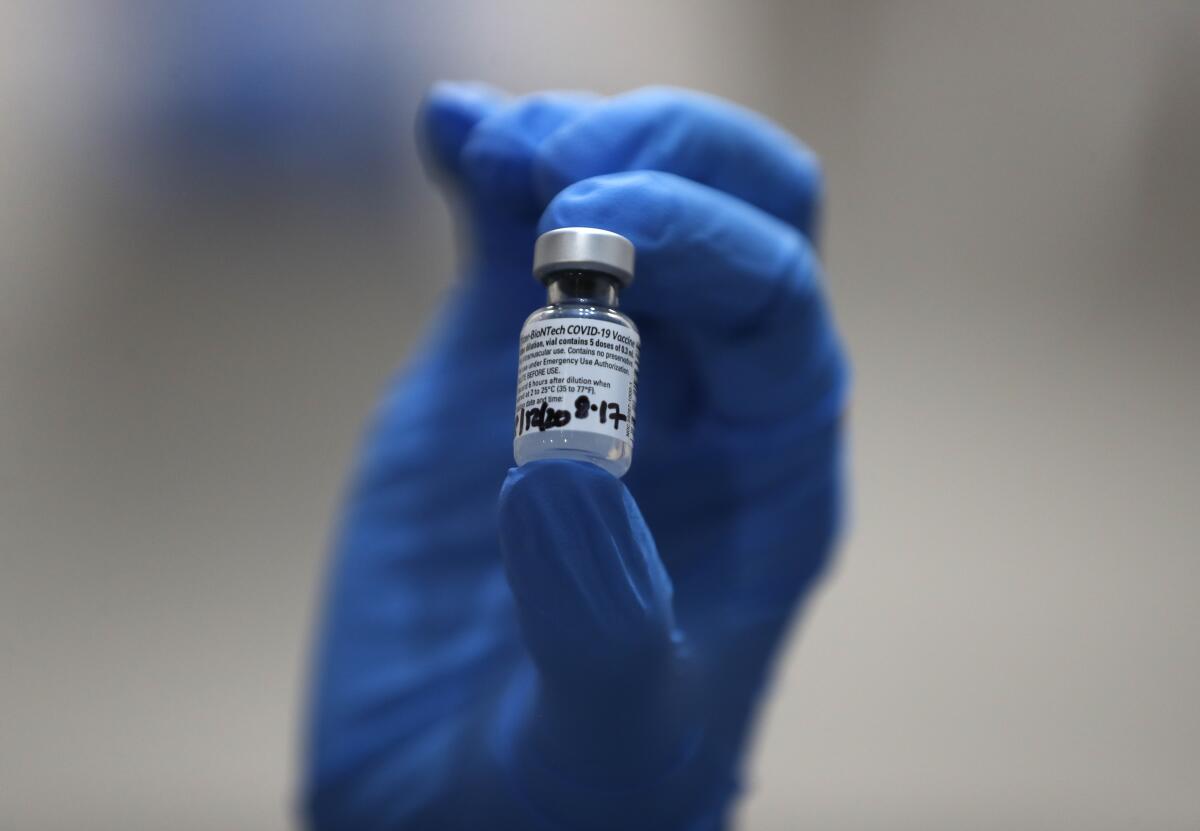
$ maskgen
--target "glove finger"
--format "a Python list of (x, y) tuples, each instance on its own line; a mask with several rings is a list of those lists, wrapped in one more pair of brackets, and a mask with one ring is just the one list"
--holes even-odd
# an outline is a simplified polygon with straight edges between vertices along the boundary
[(647, 765), (659, 764), (678, 743), (680, 644), (672, 608), (672, 586), (649, 531), (630, 493), (618, 479), (588, 463), (547, 459), (512, 469), (502, 487), (499, 503), (500, 540), (507, 577), (516, 602), (521, 629), (539, 675), (539, 703), (532, 738), (542, 758), (591, 781), (610, 780), (630, 775), (630, 751), (642, 751)]
[(649, 531), (631, 495), (619, 480), (595, 466), (581, 462), (546, 460), (511, 469), (500, 494), (500, 538), (506, 572), (516, 601), (526, 642), (541, 672), (557, 684), (642, 682), (628, 673), (663, 661), (670, 653), (674, 628), (671, 584)]
[(718, 98), (690, 91), (666, 88), (645, 88), (606, 100), (556, 132), (544, 145), (535, 170), (543, 198), (548, 201), (553, 195), (574, 182), (602, 174), (636, 170), (656, 170), (674, 173), (739, 197), (795, 227), (813, 240), (815, 232), (822, 179), (818, 158), (804, 144), (764, 117)]
[(846, 367), (821, 285), (819, 262), (809, 241), (792, 226), (731, 195), (670, 173), (637, 171), (596, 177), (571, 185), (553, 200), (541, 218), (541, 230), (569, 226), (598, 226), (626, 236), (636, 245), (637, 279), (623, 294), (622, 306), (636, 318), (662, 320), (685, 334), (712, 407), (725, 422), (811, 419), (823, 426), (840, 414)]
[(428, 97), (421, 123), (435, 171), (449, 171), (454, 188), (451, 202), (465, 228), (462, 266), (466, 275), (462, 321), (453, 321), (456, 336), (474, 344), (502, 341), (514, 345), (515, 330), (544, 295), (530, 275), (536, 219), (544, 205), (536, 200), (532, 180), (532, 161), (542, 141), (557, 128), (594, 103), (596, 97), (586, 93), (544, 92), (513, 99), (487, 87), (454, 84), (436, 86)]
[(430, 87), (421, 104), (416, 121), (417, 140), (428, 168), (432, 174), (447, 176), (454, 180), (461, 176), (461, 151), (471, 133), (479, 122), (503, 108), (509, 97), (505, 92), (485, 84), (472, 82), (439, 82)]
[(491, 113), (476, 125), (461, 150), (461, 167), (472, 196), (481, 203), (509, 215), (522, 216), (533, 221), (545, 205), (545, 200), (536, 193), (533, 178), (534, 162), (544, 142), (564, 125), (594, 108), (602, 98), (592, 93), (568, 91), (547, 91), (524, 96)]

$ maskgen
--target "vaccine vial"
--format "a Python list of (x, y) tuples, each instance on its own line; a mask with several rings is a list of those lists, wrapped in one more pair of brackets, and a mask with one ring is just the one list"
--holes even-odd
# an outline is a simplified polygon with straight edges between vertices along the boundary
[(624, 236), (596, 228), (572, 227), (549, 231), (539, 237), (535, 245), (533, 274), (547, 289), (547, 304), (530, 315), (521, 329), (513, 454), (517, 465), (544, 458), (574, 459), (590, 462), (619, 477), (629, 469), (632, 460), (640, 336), (631, 318), (617, 310), (619, 292), (633, 281), (635, 249)]

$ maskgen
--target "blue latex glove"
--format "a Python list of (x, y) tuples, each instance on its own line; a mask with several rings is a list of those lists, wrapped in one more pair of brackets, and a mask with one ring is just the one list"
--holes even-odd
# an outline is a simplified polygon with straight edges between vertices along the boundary
[[(729, 819), (751, 722), (780, 642), (799, 603), (827, 562), (841, 512), (841, 426), (848, 370), (822, 295), (812, 240), (821, 178), (812, 153), (766, 120), (719, 100), (679, 90), (649, 89), (611, 98), (555, 93), (509, 99), (486, 88), (444, 84), (430, 92), (419, 127), (431, 164), (459, 208), (467, 245), (465, 272), (423, 349), (387, 394), (374, 420), (337, 540), (316, 671), (305, 808), (314, 828), (716, 829)], [(517, 337), (522, 321), (545, 297), (530, 275), (532, 245), (538, 232), (561, 226), (597, 226), (628, 236), (637, 247), (637, 279), (621, 301), (643, 332), (635, 456), (625, 483), (584, 462), (545, 461), (510, 470)]]

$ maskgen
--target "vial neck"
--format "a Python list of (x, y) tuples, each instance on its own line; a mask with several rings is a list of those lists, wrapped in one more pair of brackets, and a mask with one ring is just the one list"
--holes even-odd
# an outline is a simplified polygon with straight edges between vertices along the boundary
[(567, 270), (554, 273), (547, 278), (547, 302), (551, 305), (573, 304), (602, 306), (613, 308), (618, 307), (618, 284), (616, 278), (602, 272), (594, 271)]

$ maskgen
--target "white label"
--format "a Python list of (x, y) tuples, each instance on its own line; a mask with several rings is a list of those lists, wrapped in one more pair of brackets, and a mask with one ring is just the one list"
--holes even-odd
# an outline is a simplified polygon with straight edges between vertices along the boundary
[(520, 436), (528, 432), (567, 429), (613, 436), (632, 446), (636, 407), (636, 388), (640, 343), (639, 334), (631, 328), (608, 321), (583, 318), (553, 318), (527, 324), (521, 332), (516, 406), (515, 435)]

